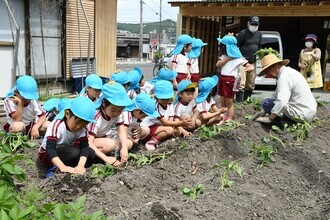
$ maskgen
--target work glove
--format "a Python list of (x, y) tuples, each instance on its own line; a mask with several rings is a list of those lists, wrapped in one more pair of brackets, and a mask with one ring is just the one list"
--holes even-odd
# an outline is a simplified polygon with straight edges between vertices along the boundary
[(270, 117), (258, 117), (258, 118), (254, 120), (257, 122), (268, 124), (272, 123), (272, 121), (268, 118)]
[(265, 115), (265, 111), (263, 110), (261, 111), (256, 113), (252, 118), (252, 120), (256, 120), (257, 118), (262, 117)]

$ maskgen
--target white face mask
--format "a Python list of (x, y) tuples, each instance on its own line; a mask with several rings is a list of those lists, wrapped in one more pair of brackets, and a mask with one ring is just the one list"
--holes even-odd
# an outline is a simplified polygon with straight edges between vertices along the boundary
[(305, 42), (305, 46), (308, 48), (314, 47), (313, 46), (313, 42), (307, 42), (309, 41)]
[(250, 32), (254, 33), (258, 30), (258, 26), (252, 25), (250, 25), (249, 28), (248, 28)]

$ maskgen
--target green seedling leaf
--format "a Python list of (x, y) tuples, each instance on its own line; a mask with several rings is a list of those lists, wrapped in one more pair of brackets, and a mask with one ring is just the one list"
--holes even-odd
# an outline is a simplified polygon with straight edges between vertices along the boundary
[(246, 119), (250, 120), (255, 116), (252, 115), (247, 115), (243, 117)]
[(181, 189), (181, 193), (184, 195), (193, 199), (196, 199), (198, 196), (204, 192), (204, 186), (202, 184), (198, 184), (192, 187), (183, 187), (185, 188)]
[(281, 130), (278, 126), (274, 125), (272, 125), (271, 129), (274, 131), (281, 131)]

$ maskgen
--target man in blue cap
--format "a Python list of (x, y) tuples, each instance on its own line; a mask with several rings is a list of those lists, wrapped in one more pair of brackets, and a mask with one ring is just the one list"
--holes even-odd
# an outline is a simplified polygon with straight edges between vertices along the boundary
[[(260, 31), (258, 31), (260, 21), (259, 17), (255, 16), (251, 16), (247, 23), (247, 28), (240, 31), (237, 37), (237, 44), (243, 56), (250, 64), (255, 65), (256, 59), (255, 53), (261, 48), (261, 43), (262, 35)], [(236, 102), (240, 102), (245, 100), (252, 95), (255, 85), (255, 80), (256, 74), (255, 70), (248, 73), (241, 71), (241, 85), (240, 89), (236, 94)]]

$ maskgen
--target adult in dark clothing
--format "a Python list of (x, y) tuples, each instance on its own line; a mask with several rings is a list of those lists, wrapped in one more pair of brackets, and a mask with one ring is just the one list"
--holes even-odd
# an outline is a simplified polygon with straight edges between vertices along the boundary
[[(262, 35), (260, 31), (258, 31), (259, 23), (259, 17), (255, 16), (251, 16), (247, 23), (247, 28), (240, 31), (237, 37), (237, 44), (242, 54), (247, 60), (251, 64), (255, 65), (256, 59), (255, 53), (261, 48), (261, 43)], [(255, 70), (249, 73), (245, 73), (244, 71), (241, 71), (241, 82), (240, 91), (236, 93), (236, 101), (239, 102), (245, 100), (252, 95), (255, 86), (256, 68)]]

